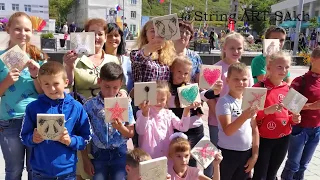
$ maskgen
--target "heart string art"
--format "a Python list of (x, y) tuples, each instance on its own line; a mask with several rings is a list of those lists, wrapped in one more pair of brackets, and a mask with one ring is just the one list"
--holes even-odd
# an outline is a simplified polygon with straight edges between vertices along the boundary
[(112, 108), (107, 108), (108, 111), (112, 113), (111, 118), (112, 119), (118, 119), (122, 121), (124, 121), (124, 119), (122, 115), (122, 113), (126, 111), (126, 108), (122, 108), (120, 107), (118, 102), (116, 102), (115, 106)]
[(198, 87), (196, 86), (191, 86), (193, 87), (183, 89), (181, 92), (182, 97), (189, 103), (193, 103), (197, 97), (199, 92)]
[(214, 69), (212, 70), (208, 68), (205, 68), (203, 71), (203, 76), (207, 83), (211, 86), (220, 78), (221, 74), (221, 73), (220, 69)]
[(251, 92), (251, 93), (253, 96), (255, 98), (250, 101), (247, 102), (251, 105), (249, 106), (253, 106), (256, 102), (258, 103), (256, 105), (260, 106), (262, 98), (265, 94), (266, 93), (259, 93)]

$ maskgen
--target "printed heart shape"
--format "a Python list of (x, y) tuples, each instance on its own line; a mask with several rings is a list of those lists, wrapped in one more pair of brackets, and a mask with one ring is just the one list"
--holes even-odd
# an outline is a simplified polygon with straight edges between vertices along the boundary
[(216, 69), (210, 70), (209, 68), (205, 68), (203, 72), (204, 79), (205, 79), (207, 83), (211, 86), (220, 78), (221, 74), (221, 73), (220, 69)]
[(181, 92), (182, 97), (189, 103), (193, 103), (195, 100), (199, 92), (198, 87), (196, 86), (191, 86), (193, 87), (183, 89)]

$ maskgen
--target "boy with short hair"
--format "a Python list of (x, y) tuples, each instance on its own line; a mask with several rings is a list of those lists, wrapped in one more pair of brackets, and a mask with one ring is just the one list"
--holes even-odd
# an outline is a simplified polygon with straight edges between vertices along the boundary
[[(150, 160), (152, 159), (150, 155), (146, 152), (140, 148), (135, 148), (127, 153), (126, 158), (127, 158), (126, 163), (126, 164), (127, 180), (139, 180), (141, 179), (139, 169), (139, 163), (145, 161)], [(171, 177), (168, 173), (167, 178), (169, 180), (171, 179)]]
[[(34, 148), (31, 154), (30, 162), (32, 168), (33, 180), (46, 178), (65, 179), (73, 180), (77, 176), (75, 176), (77, 157), (77, 150), (83, 150), (90, 139), (90, 126), (87, 114), (80, 103), (64, 92), (64, 88), (68, 86), (68, 79), (63, 65), (59, 62), (49, 61), (40, 67), (38, 77), (39, 83), (44, 92), (44, 95), (39, 95), (38, 99), (27, 105), (20, 136), (24, 145)], [(65, 130), (58, 141), (44, 140), (37, 130), (37, 114), (64, 114), (65, 118)]]
[(218, 127), (219, 131), (218, 136), (218, 147), (222, 152), (223, 160), (220, 165), (220, 172), (221, 180), (229, 180), (233, 179), (242, 180), (247, 180), (249, 176), (249, 173), (253, 168), (257, 160), (259, 149), (259, 132), (254, 117), (257, 111), (257, 107), (251, 107), (243, 111), (241, 110), (242, 98), (245, 87), (248, 87), (249, 79), (249, 71), (245, 64), (241, 63), (236, 63), (231, 65), (228, 69), (227, 77), (226, 81), (229, 87), (229, 93), (221, 97), (220, 97), (216, 105), (216, 110), (218, 121)]
[(91, 153), (95, 159), (89, 160), (87, 149), (81, 152), (84, 164), (84, 170), (95, 179), (108, 179), (109, 176), (112, 179), (121, 179), (125, 178), (126, 174), (125, 168), (126, 164), (127, 140), (133, 137), (134, 133), (134, 124), (135, 122), (131, 105), (130, 102), (128, 108), (129, 121), (126, 123), (122, 122), (118, 119), (114, 119), (114, 123), (105, 123), (105, 115), (104, 98), (111, 98), (119, 96), (119, 91), (122, 86), (124, 78), (124, 74), (121, 66), (113, 62), (105, 63), (101, 68), (98, 83), (100, 90), (99, 94), (95, 97), (87, 101), (84, 105), (85, 110), (87, 111), (92, 129), (92, 140)]
[[(265, 70), (266, 64), (266, 57), (262, 56), (264, 55), (262, 54), (252, 59), (251, 66), (252, 75), (254, 79), (254, 83), (256, 83), (264, 80), (266, 73), (266, 68)], [(280, 51), (283, 47), (286, 39), (286, 32), (283, 28), (275, 26), (271, 26), (266, 30), (265, 35), (265, 39), (279, 39), (280, 43)], [(290, 84), (292, 80), (292, 78), (290, 78), (290, 73), (289, 71), (285, 79), (283, 80)]]

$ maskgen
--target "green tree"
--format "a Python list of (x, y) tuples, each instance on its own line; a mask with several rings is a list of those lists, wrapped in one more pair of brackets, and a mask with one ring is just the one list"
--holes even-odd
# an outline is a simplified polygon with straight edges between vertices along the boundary
[(56, 19), (57, 23), (57, 24), (61, 25), (62, 23), (66, 22), (67, 18), (67, 16), (73, 6), (76, 1), (74, 0), (49, 0), (49, 14), (50, 18)]

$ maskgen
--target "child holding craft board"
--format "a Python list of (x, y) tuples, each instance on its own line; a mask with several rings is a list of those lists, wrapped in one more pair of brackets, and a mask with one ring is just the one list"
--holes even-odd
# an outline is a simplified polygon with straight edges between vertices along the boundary
[[(89, 160), (87, 149), (81, 152), (84, 164), (84, 169), (89, 175), (93, 176), (93, 180), (108, 179), (109, 176), (112, 179), (121, 179), (125, 178), (126, 174), (125, 166), (126, 162), (127, 142), (129, 138), (132, 138), (134, 134), (134, 130), (133, 126), (135, 122), (132, 110), (131, 104), (127, 102), (127, 107), (118, 107), (117, 104), (112, 108), (105, 108), (107, 101), (104, 101), (105, 98), (113, 98), (117, 97), (123, 82), (124, 74), (121, 66), (113, 62), (109, 62), (102, 66), (98, 80), (99, 85), (101, 90), (97, 96), (87, 101), (84, 105), (84, 109), (87, 111), (92, 130), (92, 140), (91, 153), (94, 159)], [(105, 121), (106, 117), (106, 110), (110, 111), (112, 123)], [(120, 114), (124, 113), (127, 113), (128, 122), (122, 122)]]
[(286, 163), (281, 175), (281, 178), (285, 180), (299, 179), (304, 179), (304, 173), (307, 168), (308, 164), (311, 160), (318, 144), (320, 139), (320, 90), (319, 92), (320, 84), (320, 47), (316, 47), (313, 51), (311, 55), (311, 69), (305, 74), (301, 76), (294, 79), (291, 85), (292, 88), (299, 92), (309, 100), (307, 102), (300, 113), (301, 115), (301, 123), (297, 125), (293, 126), (288, 150), (288, 154)]
[[(37, 78), (40, 65), (47, 59), (47, 55), (35, 46), (29, 43), (33, 32), (31, 19), (25, 12), (15, 12), (9, 19), (6, 30), (10, 37), (8, 49), (0, 52), (1, 57), (0, 66), (0, 93), (1, 99), (0, 128), (3, 130), (0, 136), (0, 143), (5, 163), (5, 167), (6, 179), (21, 179), (23, 169), (25, 160), (29, 161), (30, 153), (31, 149), (25, 147), (21, 142), (19, 135), (21, 129), (23, 114), (24, 116), (26, 106), (31, 102), (37, 99), (39, 93), (43, 93), (38, 82)], [(31, 179), (30, 167), (27, 161), (28, 178)], [(26, 153), (27, 158), (24, 157)]]
[(257, 162), (255, 165), (253, 178), (254, 180), (267, 179), (275, 179), (279, 168), (284, 159), (288, 149), (289, 143), (289, 138), (292, 130), (291, 126), (300, 122), (299, 115), (290, 115), (287, 109), (283, 108), (282, 100), (289, 93), (289, 87), (286, 82), (283, 81), (287, 74), (291, 63), (291, 59), (290, 55), (282, 51), (270, 54), (269, 58), (266, 69), (267, 69), (268, 75), (265, 80), (254, 85), (253, 87), (257, 87), (268, 88), (265, 104), (263, 110), (258, 111), (256, 119), (259, 130), (260, 137), (259, 154)]
[[(51, 60), (40, 67), (38, 80), (45, 94), (39, 96), (38, 99), (27, 105), (21, 132), (22, 143), (27, 146), (33, 148), (31, 155), (30, 161), (32, 169), (32, 180), (39, 180), (44, 178), (49, 179), (75, 179), (77, 156), (77, 150), (83, 150), (90, 139), (90, 127), (87, 114), (81, 104), (63, 91), (68, 84), (67, 74), (62, 64)], [(49, 122), (53, 118), (49, 117), (42, 117), (42, 120), (46, 126), (45, 130), (41, 131), (40, 123), (37, 117), (40, 114), (53, 114), (64, 115), (64, 118), (56, 122), (59, 124), (53, 124)], [(45, 135), (49, 132), (61, 132), (61, 135), (49, 134), (59, 137), (54, 141), (46, 139), (51, 137)], [(64, 124), (65, 127), (60, 126)]]

